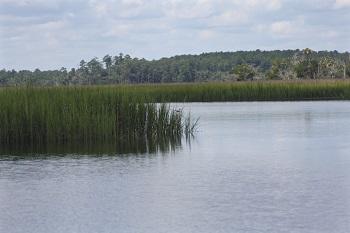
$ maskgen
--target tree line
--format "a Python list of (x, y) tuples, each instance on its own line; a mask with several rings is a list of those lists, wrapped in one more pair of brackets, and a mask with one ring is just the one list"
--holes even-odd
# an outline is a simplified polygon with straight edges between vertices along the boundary
[(184, 55), (156, 60), (150, 60), (134, 58), (128, 55), (121, 54), (114, 56), (106, 55), (102, 59), (94, 58), (89, 61), (81, 60), (78, 67), (68, 70), (63, 67), (58, 70), (54, 70), (42, 71), (38, 69), (33, 71), (25, 70), (0, 70), (0, 86), (34, 85), (46, 86), (61, 85), (90, 85), (113, 84), (127, 83), (131, 84), (136, 83), (168, 83), (191, 82), (226, 81), (271, 80), (314, 79), (339, 79), (350, 78), (350, 55), (348, 52), (342, 53), (335, 51), (313, 51), (309, 48), (304, 50), (264, 51), (259, 50), (253, 51), (224, 52), (206, 53), (198, 55)]

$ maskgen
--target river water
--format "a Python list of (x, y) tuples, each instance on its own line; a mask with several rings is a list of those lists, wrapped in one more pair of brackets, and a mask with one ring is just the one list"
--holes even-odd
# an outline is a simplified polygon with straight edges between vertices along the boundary
[(194, 117), (200, 117), (200, 126), (195, 138), (170, 151), (150, 154), (98, 155), (52, 155), (23, 157), (5, 156), (0, 157), (0, 233), (107, 233), (111, 232), (130, 233), (244, 232), (265, 233), (281, 232), (316, 233), (350, 233), (350, 102), (258, 102), (254, 103), (202, 103), (180, 104), (186, 111), (190, 111)]

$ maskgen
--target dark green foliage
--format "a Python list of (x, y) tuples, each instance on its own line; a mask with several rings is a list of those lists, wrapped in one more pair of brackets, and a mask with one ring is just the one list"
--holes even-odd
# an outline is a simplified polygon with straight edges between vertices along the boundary
[(294, 78), (291, 72), (291, 65), (288, 60), (275, 60), (277, 61), (273, 61), (271, 69), (267, 72), (266, 77), (266, 79), (271, 80), (286, 80)]
[(233, 73), (237, 75), (238, 78), (237, 79), (238, 81), (242, 81), (253, 80), (253, 79), (256, 74), (256, 73), (252, 66), (251, 66), (247, 64), (242, 64), (238, 65), (234, 68)]
[[(167, 83), (190, 82), (217, 81), (232, 81), (236, 78), (232, 71), (244, 67), (250, 67), (254, 69), (254, 75), (262, 79), (317, 79), (344, 78), (343, 66), (349, 66), (349, 53), (339, 53), (335, 51), (331, 52), (324, 51), (316, 52), (306, 49), (305, 50), (265, 51), (249, 51), (205, 53), (200, 55), (185, 55), (149, 61), (144, 59), (132, 58), (128, 55), (121, 54), (117, 56), (105, 55), (101, 61), (95, 57), (89, 61), (82, 60), (78, 68), (74, 68), (68, 71), (64, 68), (59, 70), (47, 71), (13, 71), (0, 70), (0, 85), (4, 86), (31, 85), (49, 86), (60, 85), (118, 84), (123, 83)], [(323, 58), (327, 58), (337, 65), (320, 70), (320, 63)], [(345, 71), (345, 76), (350, 77), (349, 71)], [(238, 79), (248, 79), (243, 76)], [(248, 75), (250, 80), (252, 75)]]
[(305, 60), (296, 65), (295, 65), (294, 69), (297, 77), (301, 79), (308, 79), (308, 78), (312, 79), (316, 79), (318, 70), (318, 62), (315, 60), (307, 61)]

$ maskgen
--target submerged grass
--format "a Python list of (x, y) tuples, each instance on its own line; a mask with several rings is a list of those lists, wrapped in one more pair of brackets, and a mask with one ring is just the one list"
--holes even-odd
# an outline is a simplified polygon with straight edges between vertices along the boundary
[(77, 146), (90, 148), (98, 144), (109, 144), (122, 150), (135, 147), (137, 151), (150, 151), (169, 147), (180, 140), (183, 135), (190, 135), (195, 131), (198, 122), (190, 117), (185, 117), (182, 109), (171, 109), (165, 102), (199, 102), (222, 101), (286, 101), (309, 100), (350, 100), (350, 81), (327, 81), (267, 82), (217, 83), (185, 84), (151, 85), (95, 86), (86, 87), (22, 88), (0, 88), (0, 151), (7, 148), (16, 148), (21, 147), (36, 148), (43, 147), (47, 149), (65, 145), (69, 148)]

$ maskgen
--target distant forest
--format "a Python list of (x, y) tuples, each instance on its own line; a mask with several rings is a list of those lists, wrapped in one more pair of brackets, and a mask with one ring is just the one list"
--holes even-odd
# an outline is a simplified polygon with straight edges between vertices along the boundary
[(335, 51), (321, 51), (317, 52), (309, 49), (304, 50), (266, 51), (249, 51), (227, 52), (204, 53), (199, 55), (184, 55), (156, 60), (150, 60), (135, 58), (121, 54), (114, 56), (106, 55), (102, 59), (94, 58), (89, 61), (81, 61), (79, 67), (68, 70), (63, 67), (58, 70), (42, 71), (38, 69), (34, 71), (23, 70), (19, 71), (13, 70), (0, 70), (0, 86), (9, 86), (32, 85), (44, 86), (67, 85), (92, 85), (130, 83), (169, 83), (192, 82), (227, 81), (272, 80), (315, 79), (339, 79), (350, 78), (350, 53), (342, 53)]

